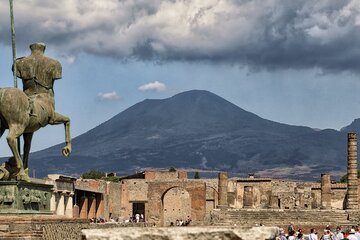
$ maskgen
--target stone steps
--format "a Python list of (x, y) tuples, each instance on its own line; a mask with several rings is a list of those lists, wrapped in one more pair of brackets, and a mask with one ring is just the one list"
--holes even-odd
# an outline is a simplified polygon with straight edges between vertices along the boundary
[[(337, 210), (275, 210), (273, 209), (269, 210), (261, 209), (263, 210), (245, 209), (236, 209), (221, 210), (217, 209), (212, 212), (212, 224), (217, 225), (232, 225), (236, 224), (245, 225), (252, 225), (261, 223), (267, 225), (278, 225), (287, 224), (291, 222), (299, 224), (312, 225), (310, 224), (331, 225), (338, 224), (345, 225), (349, 225), (356, 224), (356, 219), (358, 218), (353, 218), (353, 213), (352, 218), (353, 220), (349, 220), (349, 213), (345, 211)], [(360, 215), (358, 212), (356, 216)]]
[(43, 232), (41, 231), (30, 231), (32, 232), (24, 231), (13, 231), (5, 233), (0, 233), (0, 239), (27, 239), (38, 240), (42, 239)]

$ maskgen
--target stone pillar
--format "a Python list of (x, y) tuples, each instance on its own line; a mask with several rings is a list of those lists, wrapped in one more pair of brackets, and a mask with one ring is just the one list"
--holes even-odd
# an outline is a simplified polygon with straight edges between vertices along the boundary
[(65, 216), (72, 218), (73, 218), (73, 197), (74, 193), (70, 193), (67, 198), (67, 200), (65, 206)]
[(50, 211), (51, 211), (55, 213), (57, 207), (56, 204), (57, 206), (56, 197), (57, 193), (55, 191), (53, 192), (52, 193), (50, 201)]
[(357, 165), (357, 138), (356, 133), (348, 133), (348, 161), (347, 176), (348, 180), (347, 187), (347, 202), (346, 209), (358, 209), (358, 192)]
[(321, 174), (321, 208), (324, 209), (331, 209), (331, 184), (330, 175), (328, 174)]
[(102, 217), (106, 217), (106, 218), (109, 216), (105, 216), (104, 211), (105, 210), (104, 201), (103, 195), (101, 194), (97, 199), (98, 204), (98, 208), (96, 212), (96, 216), (97, 218)]
[(80, 203), (80, 218), (83, 219), (87, 219), (88, 217), (88, 198), (87, 196), (83, 196), (82, 198), (81, 196)]
[(95, 196), (91, 196), (89, 200), (89, 208), (88, 217), (89, 219), (97, 217), (96, 216), (96, 198)]
[(243, 208), (253, 208), (254, 205), (253, 188), (252, 186), (244, 186), (243, 204)]
[(60, 191), (59, 196), (56, 212), (57, 215), (62, 215), (62, 217), (65, 213), (65, 196), (63, 195), (65, 195), (62, 191), (61, 193)]
[(228, 207), (227, 192), (228, 178), (228, 174), (225, 172), (220, 172), (218, 175), (218, 201), (219, 207)]
[(80, 210), (79, 206), (75, 204), (73, 207), (73, 218), (80, 218)]

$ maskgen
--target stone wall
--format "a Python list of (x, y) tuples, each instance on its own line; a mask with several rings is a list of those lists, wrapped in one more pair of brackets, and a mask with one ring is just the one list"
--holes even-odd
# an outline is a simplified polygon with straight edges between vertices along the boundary
[(107, 188), (105, 198), (105, 203), (104, 216), (110, 216), (115, 219), (119, 218), (121, 213), (121, 205), (120, 201), (121, 197), (121, 184), (119, 183), (111, 182), (107, 182)]
[[(201, 182), (187, 181), (179, 181), (161, 182), (156, 181), (148, 183), (148, 203), (146, 207), (146, 221), (161, 226), (163, 226), (165, 222), (163, 213), (164, 209), (164, 205), (163, 198), (168, 191), (173, 188), (179, 188), (185, 190), (189, 194), (191, 201), (191, 217), (194, 223), (202, 222), (205, 216), (206, 208), (206, 187), (205, 183)], [(175, 221), (177, 216), (173, 215)]]
[(106, 192), (106, 182), (102, 180), (84, 179), (78, 179), (75, 183), (75, 188), (91, 192), (95, 192), (104, 193)]
[(185, 171), (176, 171), (172, 172), (168, 171), (145, 171), (145, 179), (148, 180), (154, 180), (169, 181), (179, 179), (187, 179), (187, 172)]
[(241, 179), (237, 178), (229, 181), (228, 184), (228, 202), (230, 207), (239, 208), (268, 208), (270, 204), (271, 190), (272, 188), (270, 179), (265, 179), (247, 178)]

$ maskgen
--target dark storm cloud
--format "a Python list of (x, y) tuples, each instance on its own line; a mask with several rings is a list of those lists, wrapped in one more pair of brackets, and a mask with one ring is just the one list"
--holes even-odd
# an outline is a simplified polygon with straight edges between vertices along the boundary
[[(68, 55), (75, 55), (80, 52), (86, 52), (97, 55), (113, 57), (127, 60), (132, 59), (143, 61), (205, 61), (217, 63), (235, 64), (256, 69), (301, 69), (317, 67), (326, 71), (341, 71), (346, 70), (358, 72), (360, 68), (360, 4), (359, 0), (335, 1), (319, 1), (305, 0), (301, 1), (285, 0), (209, 0), (205, 1), (191, 0), (166, 1), (156, 0), (127, 0), (119, 1), (73, 0), (55, 1), (44, 4), (41, 0), (15, 2), (17, 42), (20, 47), (27, 47), (28, 43), (35, 41), (42, 41)], [(4, 18), (0, 25), (0, 39), (2, 43), (10, 45), (9, 20)], [(8, 17), (7, 8), (1, 8), (0, 13), (3, 18)]]

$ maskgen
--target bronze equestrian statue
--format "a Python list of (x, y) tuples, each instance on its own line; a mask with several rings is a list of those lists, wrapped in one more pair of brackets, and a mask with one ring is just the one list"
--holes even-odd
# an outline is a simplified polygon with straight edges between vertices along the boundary
[[(66, 145), (62, 150), (63, 156), (68, 157), (71, 152), (70, 125), (70, 119), (67, 117), (55, 112), (55, 107), (53, 85), (55, 80), (60, 79), (62, 70), (61, 64), (55, 60), (44, 56), (46, 46), (42, 43), (35, 43), (30, 45), (31, 55), (16, 60), (16, 73), (17, 77), (21, 78), (23, 83), (23, 91), (16, 88), (0, 88), (0, 138), (6, 129), (10, 129), (6, 140), (12, 152), (13, 156), (9, 161), (0, 166), (0, 179), (5, 180), (13, 179), (29, 181), (28, 170), (28, 161), (32, 137), (34, 132), (48, 124), (55, 125), (63, 123), (65, 127), (65, 141)], [(16, 139), (23, 134), (24, 143), (23, 154), (23, 161), (19, 153)]]

